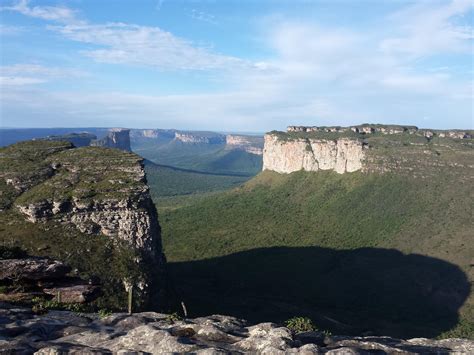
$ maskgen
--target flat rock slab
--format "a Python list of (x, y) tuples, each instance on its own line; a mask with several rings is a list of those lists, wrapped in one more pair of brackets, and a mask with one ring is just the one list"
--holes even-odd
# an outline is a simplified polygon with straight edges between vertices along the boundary
[(339, 354), (474, 354), (474, 341), (463, 339), (453, 339), (435, 340), (422, 338), (405, 340), (388, 337), (367, 337), (327, 336), (320, 332), (308, 332), (296, 335), (286, 328), (273, 323), (265, 323), (249, 326), (246, 321), (228, 316), (216, 315), (194, 319), (174, 320), (166, 314), (150, 312), (131, 314), (117, 313), (101, 319), (97, 314), (79, 314), (63, 311), (52, 311), (43, 315), (36, 315), (29, 310), (6, 305), (0, 309), (0, 317), (4, 320), (0, 326), (0, 353), (30, 354), (111, 353), (149, 353), (153, 354), (170, 353), (219, 354)]
[(71, 271), (70, 267), (59, 261), (46, 258), (35, 258), (16, 259), (6, 259), (0, 260), (0, 280), (42, 280), (63, 278)]
[(45, 293), (59, 298), (60, 303), (84, 303), (89, 302), (95, 299), (98, 294), (99, 288), (96, 286), (86, 284), (88, 285), (75, 285), (60, 287), (47, 288), (43, 289), (44, 294)]

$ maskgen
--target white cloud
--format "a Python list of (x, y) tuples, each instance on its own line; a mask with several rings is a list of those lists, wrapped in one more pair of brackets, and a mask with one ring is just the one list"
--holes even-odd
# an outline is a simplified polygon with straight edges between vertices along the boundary
[(217, 23), (216, 17), (213, 15), (209, 13), (195, 9), (191, 9), (189, 13), (189, 16), (194, 19), (196, 20), (205, 22), (216, 25)]
[(245, 61), (235, 57), (222, 55), (205, 48), (196, 46), (191, 42), (176, 36), (157, 27), (151, 27), (118, 23), (110, 23), (99, 25), (86, 24), (76, 25), (54, 26), (50, 28), (57, 31), (67, 38), (76, 41), (104, 47), (100, 49), (87, 50), (82, 53), (101, 63), (126, 64), (148, 66), (161, 69), (202, 70), (240, 68), (251, 65)]
[(82, 71), (74, 69), (66, 68), (47, 67), (36, 64), (14, 64), (16, 65), (0, 66), (0, 89), (11, 86), (23, 86), (39, 84), (48, 82), (52, 80), (68, 78), (75, 79), (89, 75)]
[(435, 7), (431, 2), (425, 2), (408, 7), (391, 16), (390, 20), (398, 29), (399, 34), (383, 40), (380, 44), (380, 48), (384, 51), (391, 53), (399, 53), (410, 54), (414, 56), (421, 56), (449, 52), (472, 52), (472, 42), (468, 40), (474, 39), (472, 22), (468, 25), (457, 24), (453, 21), (469, 14), (474, 9), (474, 3), (470, 0), (454, 0)]
[[(472, 48), (472, 27), (457, 26), (459, 16), (468, 13), (467, 2), (454, 0), (449, 5), (424, 3), (415, 7), (409, 7), (388, 18), (388, 26), (378, 31), (323, 26), (310, 22), (283, 20), (267, 23), (264, 44), (274, 54), (252, 62), (239, 58), (222, 54), (205, 47), (201, 47), (160, 28), (121, 23), (91, 24), (85, 22), (51, 26), (52, 30), (71, 40), (91, 46), (81, 53), (98, 62), (142, 66), (167, 70), (213, 70), (225, 89), (217, 94), (206, 93), (191, 95), (133, 95), (126, 92), (50, 92), (31, 89), (29, 85), (58, 78), (63, 75), (50, 68), (30, 66), (3, 69), (4, 84), (14, 88), (3, 94), (5, 118), (32, 115), (42, 120), (67, 120), (76, 124), (93, 125), (98, 121), (103, 125), (122, 126), (172, 127), (201, 129), (254, 130), (282, 129), (286, 124), (350, 124), (371, 121), (426, 125), (438, 119), (437, 127), (467, 127), (472, 116), (472, 84), (467, 76), (454, 75), (449, 63), (436, 62), (436, 68), (422, 62), (438, 54), (466, 55), (466, 49)], [(427, 123), (421, 117), (429, 117)]]
[(24, 30), (24, 28), (19, 26), (14, 26), (2, 24), (0, 24), (0, 34), (1, 36), (12, 35), (16, 35), (22, 33)]
[(0, 90), (5, 87), (12, 86), (17, 86), (32, 85), (36, 84), (43, 83), (46, 81), (42, 79), (31, 77), (15, 76), (17, 77), (1, 76), (0, 77)]
[(69, 23), (76, 20), (76, 12), (68, 7), (60, 6), (29, 6), (29, 0), (19, 0), (13, 5), (0, 7), (0, 10), (5, 11), (13, 11), (18, 12), (26, 16), (37, 18), (45, 20), (54, 21), (65, 23)]

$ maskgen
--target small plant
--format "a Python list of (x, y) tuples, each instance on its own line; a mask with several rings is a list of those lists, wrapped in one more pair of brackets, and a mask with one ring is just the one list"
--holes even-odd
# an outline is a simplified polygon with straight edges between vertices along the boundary
[(176, 312), (169, 314), (166, 318), (167, 321), (171, 323), (182, 320), (182, 317)]
[(111, 315), (112, 315), (112, 311), (111, 311), (107, 309), (101, 309), (98, 311), (98, 315), (100, 319), (103, 319)]
[(49, 300), (39, 297), (35, 297), (31, 300), (32, 304), (32, 311), (35, 313), (42, 314), (47, 313), (48, 310), (62, 310), (69, 311), (77, 313), (82, 313), (87, 311), (88, 309), (86, 305), (78, 303), (61, 303), (54, 299), (53, 300)]
[(304, 317), (294, 317), (285, 321), (285, 325), (288, 329), (294, 333), (298, 333), (310, 331), (316, 331), (317, 329), (310, 318)]

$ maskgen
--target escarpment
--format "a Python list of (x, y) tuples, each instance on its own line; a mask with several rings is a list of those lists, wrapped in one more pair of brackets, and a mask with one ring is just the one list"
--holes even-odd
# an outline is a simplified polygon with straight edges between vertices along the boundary
[(258, 136), (232, 135), (230, 134), (226, 136), (226, 149), (235, 149), (242, 150), (248, 153), (258, 155), (263, 155), (263, 138)]
[[(77, 238), (99, 237), (98, 242), (103, 244), (104, 237), (112, 243), (108, 248), (121, 247), (130, 250), (130, 255), (125, 258), (138, 266), (131, 282), (137, 286), (136, 290), (145, 304), (150, 302), (157, 287), (158, 279), (163, 268), (164, 260), (162, 253), (160, 229), (155, 208), (151, 199), (145, 176), (142, 158), (134, 154), (115, 149), (96, 147), (73, 148), (64, 142), (46, 141), (32, 141), (15, 144), (1, 149), (0, 158), (1, 203), (5, 213), (17, 219), (23, 218), (42, 229), (59, 228), (67, 239), (70, 234), (79, 235), (71, 238), (71, 243), (83, 242)], [(98, 260), (106, 266), (109, 260)], [(55, 248), (50, 244), (45, 242), (47, 248)], [(124, 270), (124, 280), (128, 271)]]
[(289, 173), (301, 170), (309, 171), (328, 170), (333, 170), (339, 173), (352, 172), (362, 169), (362, 163), (365, 157), (365, 147), (362, 141), (346, 139), (332, 140), (302, 138), (291, 140), (283, 140), (276, 136), (268, 133), (265, 137), (265, 145), (263, 159), (263, 170), (272, 170), (281, 173)]
[(399, 174), (407, 174), (415, 177), (428, 178), (440, 173), (448, 175), (459, 175), (463, 181), (472, 180), (472, 175), (466, 174), (466, 169), (474, 172), (474, 164), (472, 164), (473, 138), (473, 131), (451, 130), (443, 131), (439, 130), (419, 129), (413, 126), (377, 125), (364, 124), (359, 126), (347, 127), (312, 127), (290, 126), (287, 132), (274, 131), (265, 135), (265, 141), (263, 159), (263, 170), (270, 170), (282, 173), (289, 173), (300, 170), (309, 171), (332, 170), (338, 173), (345, 173), (357, 171), (368, 173), (384, 173), (395, 172)]

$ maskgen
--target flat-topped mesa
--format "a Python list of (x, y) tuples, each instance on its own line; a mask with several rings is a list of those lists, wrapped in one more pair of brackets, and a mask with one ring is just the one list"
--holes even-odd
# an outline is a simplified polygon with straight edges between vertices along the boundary
[(436, 136), (443, 138), (448, 137), (458, 139), (468, 139), (472, 138), (471, 132), (460, 130), (438, 130), (420, 129), (415, 126), (389, 125), (374, 124), (364, 124), (349, 127), (333, 126), (287, 126), (287, 132), (315, 132), (338, 133), (342, 133), (351, 131), (355, 133), (364, 134), (380, 133), (385, 135), (392, 134), (401, 134), (405, 133), (410, 134), (417, 134), (429, 138)]
[(362, 163), (365, 157), (365, 151), (366, 147), (361, 140), (356, 140), (345, 138), (334, 140), (319, 139), (297, 138), (290, 140), (280, 139), (277, 135), (271, 134), (266, 134), (263, 158), (263, 170), (272, 170), (281, 173), (289, 173), (301, 170), (309, 171), (332, 170), (340, 174), (355, 171), (362, 169)]
[[(466, 172), (474, 169), (472, 162), (473, 130), (443, 130), (419, 129), (414, 126), (405, 126), (370, 124), (364, 124), (359, 126), (345, 127), (336, 126), (326, 127), (289, 126), (287, 132), (273, 131), (265, 135), (265, 142), (263, 158), (263, 170), (270, 170), (282, 173), (289, 173), (300, 170), (310, 171), (333, 170), (338, 173), (343, 173), (361, 170), (366, 173), (394, 173), (423, 178), (429, 178), (440, 173), (459, 177), (463, 181), (469, 181), (471, 174)], [(452, 160), (454, 152), (456, 159)]]
[(233, 135), (226, 135), (226, 144), (228, 149), (234, 149), (246, 151), (248, 153), (258, 155), (263, 155), (263, 144), (264, 142), (263, 137), (257, 136)]
[(131, 139), (137, 139), (141, 138), (154, 139), (160, 138), (173, 139), (175, 138), (176, 130), (172, 129), (131, 129), (130, 131), (130, 135)]
[(179, 141), (183, 143), (200, 144), (225, 144), (226, 140), (224, 135), (203, 132), (195, 133), (176, 132), (175, 136), (175, 140)]
[(131, 151), (130, 140), (130, 130), (121, 128), (114, 128), (110, 129), (108, 135), (101, 139), (97, 140), (91, 142), (91, 146), (98, 146), (103, 147), (114, 148), (123, 150), (127, 151)]

